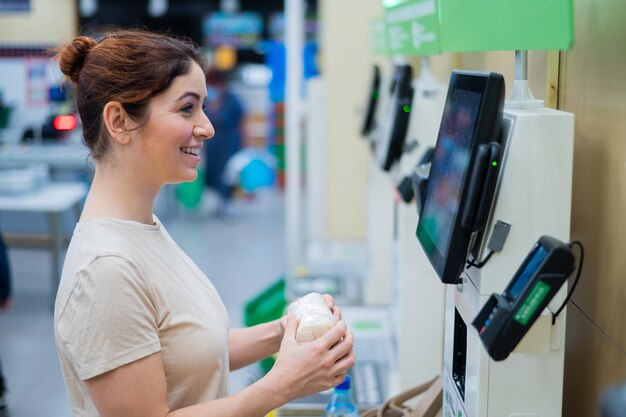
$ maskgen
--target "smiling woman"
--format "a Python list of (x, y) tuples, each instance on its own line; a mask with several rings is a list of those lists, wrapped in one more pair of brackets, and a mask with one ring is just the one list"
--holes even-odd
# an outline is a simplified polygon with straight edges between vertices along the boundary
[[(79, 37), (56, 52), (62, 70), (76, 86), (77, 104), (84, 128), (85, 141), (95, 158), (95, 174), (85, 205), (68, 249), (55, 305), (55, 340), (74, 415), (82, 417), (152, 416), (156, 417), (217, 416), (259, 417), (290, 400), (341, 384), (347, 369), (354, 364), (353, 337), (341, 320), (321, 338), (303, 345), (295, 340), (297, 322), (290, 317), (244, 329), (230, 329), (228, 314), (212, 283), (172, 239), (151, 211), (156, 195), (164, 184), (195, 180), (203, 142), (216, 132), (202, 109), (206, 94), (204, 58), (197, 47), (187, 41), (143, 31), (112, 32), (98, 42), (88, 37)], [(228, 373), (281, 350), (273, 369), (261, 380), (234, 395), (228, 395)], [(342, 316), (330, 297), (325, 298), (338, 320)]]
[(113, 151), (122, 147), (124, 157), (122, 161), (126, 175), (131, 174), (135, 179), (142, 178), (148, 188), (160, 188), (163, 184), (194, 180), (197, 175), (197, 166), (200, 160), (198, 154), (204, 140), (214, 135), (213, 127), (203, 112), (203, 104), (206, 94), (204, 75), (199, 65), (192, 63), (189, 67), (189, 72), (175, 78), (168, 89), (150, 100), (143, 120), (136, 120), (125, 115), (123, 107), (119, 103), (109, 102), (104, 106), (103, 116), (108, 135), (113, 139)]

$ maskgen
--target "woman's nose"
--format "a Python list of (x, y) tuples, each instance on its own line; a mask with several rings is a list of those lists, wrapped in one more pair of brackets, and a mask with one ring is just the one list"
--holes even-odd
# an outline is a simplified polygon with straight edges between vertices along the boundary
[(207, 116), (203, 114), (202, 118), (198, 124), (194, 128), (193, 135), (204, 139), (210, 139), (215, 135), (215, 131), (213, 126)]

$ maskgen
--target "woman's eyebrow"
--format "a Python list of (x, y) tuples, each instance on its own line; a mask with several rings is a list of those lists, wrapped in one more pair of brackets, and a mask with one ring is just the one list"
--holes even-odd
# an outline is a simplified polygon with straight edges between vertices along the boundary
[(186, 92), (182, 95), (179, 97), (177, 101), (179, 101), (189, 96), (194, 97), (196, 100), (201, 101), (200, 99), (200, 95), (194, 92), (189, 91), (187, 92)]

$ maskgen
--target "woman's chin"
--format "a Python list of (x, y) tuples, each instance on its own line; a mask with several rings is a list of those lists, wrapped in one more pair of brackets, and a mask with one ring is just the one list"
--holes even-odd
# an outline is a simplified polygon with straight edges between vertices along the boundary
[(177, 184), (182, 183), (191, 182), (195, 181), (198, 177), (198, 172), (194, 170), (193, 171), (185, 172), (168, 182), (170, 184)]

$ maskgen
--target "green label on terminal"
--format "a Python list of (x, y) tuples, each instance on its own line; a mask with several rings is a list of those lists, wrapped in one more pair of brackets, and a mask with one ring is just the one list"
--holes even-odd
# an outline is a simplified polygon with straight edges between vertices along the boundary
[(550, 286), (544, 282), (539, 281), (535, 285), (530, 294), (526, 299), (518, 310), (514, 317), (514, 320), (523, 325), (527, 325), (535, 312), (550, 291)]

